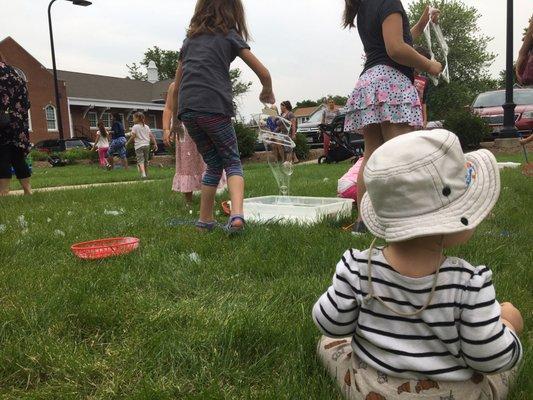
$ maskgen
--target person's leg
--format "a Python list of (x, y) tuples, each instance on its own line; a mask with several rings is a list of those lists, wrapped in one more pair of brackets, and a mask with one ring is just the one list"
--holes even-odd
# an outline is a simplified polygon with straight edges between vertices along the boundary
[(146, 176), (148, 176), (148, 169), (150, 157), (150, 147), (148, 146), (144, 148), (144, 164)]
[(244, 222), (242, 219), (243, 211), (244, 187), (244, 178), (237, 141), (236, 134), (230, 118), (216, 115), (205, 118), (200, 118), (199, 123), (211, 140), (216, 150), (217, 155), (222, 161), (228, 180), (228, 187), (232, 206), (231, 209), (231, 217), (240, 216), (241, 218), (232, 220), (232, 226), (237, 228), (243, 226)]
[(214, 214), (213, 210), (217, 187), (221, 179), (223, 168), (223, 163), (211, 139), (198, 122), (199, 117), (195, 116), (187, 116), (187, 114), (183, 116), (183, 121), (191, 138), (195, 143), (199, 152), (207, 166), (207, 169), (202, 180), (201, 200), (200, 209), (200, 215), (199, 222), (208, 224), (214, 222)]
[(97, 152), (98, 152), (99, 159), (99, 163), (100, 167), (104, 167), (106, 163), (106, 159), (105, 157), (107, 150), (108, 149), (102, 148), (98, 148)]
[(135, 150), (137, 163), (137, 167), (140, 173), (142, 178), (146, 178), (145, 160), (144, 155), (144, 148), (139, 148)]
[(0, 145), (0, 196), (5, 196), (9, 194), (9, 191), (11, 179), (11, 156), (9, 146), (5, 145)]
[(384, 142), (380, 125), (376, 124), (372, 124), (363, 128), (365, 149), (364, 152), (364, 160), (359, 170), (357, 182), (357, 198), (358, 216), (357, 221), (358, 223), (362, 221), (361, 217), (360, 208), (361, 203), (363, 196), (366, 192), (366, 187), (364, 181), (364, 170), (367, 161), (376, 149), (380, 147)]
[(25, 195), (32, 195), (32, 191), (31, 187), (30, 178), (23, 178), (25, 179), (20, 179), (19, 181), (23, 189)]
[(187, 205), (191, 205), (193, 201), (193, 192), (186, 192), (184, 193), (183, 194), (184, 198)]
[(114, 158), (115, 144), (115, 140), (111, 140), (110, 145), (107, 151), (107, 161), (108, 169), (113, 170), (114, 168)]
[(406, 123), (399, 124), (395, 124), (388, 122), (383, 122), (381, 125), (381, 130), (383, 137), (384, 142), (388, 141), (400, 135), (414, 131), (415, 129), (414, 127)]
[(12, 146), (11, 158), (11, 162), (15, 171), (16, 176), (20, 183), (24, 191), (24, 195), (30, 195), (32, 194), (30, 181), (31, 173), (26, 161), (26, 155), (22, 149)]
[(11, 179), (0, 178), (0, 196), (7, 196), (9, 193), (10, 189), (10, 185)]

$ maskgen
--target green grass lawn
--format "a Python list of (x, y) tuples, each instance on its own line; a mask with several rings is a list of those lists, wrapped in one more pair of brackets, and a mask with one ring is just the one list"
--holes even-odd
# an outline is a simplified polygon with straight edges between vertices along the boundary
[[(336, 262), (347, 247), (368, 248), (371, 237), (355, 238), (340, 229), (342, 222), (325, 222), (311, 228), (250, 224), (244, 236), (229, 239), (220, 231), (209, 234), (197, 234), (192, 226), (169, 227), (168, 221), (173, 218), (195, 219), (198, 204), (190, 215), (180, 196), (170, 192), (172, 169), (160, 169), (152, 174), (159, 179), (142, 185), (37, 193), (31, 197), (0, 198), (0, 293), (0, 399), (341, 399), (314, 356), (318, 334), (310, 315), (312, 305), (330, 283)], [(533, 180), (522, 176), (517, 169), (502, 172), (502, 195), (492, 217), (480, 226), (472, 242), (451, 252), (473, 263), (491, 266), (499, 299), (513, 302), (523, 313), (527, 326), (522, 338), (526, 352), (519, 380), (510, 399), (530, 400), (533, 389), (531, 306), (533, 214), (531, 207)], [(88, 263), (75, 258), (68, 249), (72, 243), (106, 237), (127, 235), (142, 239), (139, 251), (119, 258)], [(36, 171), (33, 182), (36, 187), (137, 179), (135, 171), (102, 172), (93, 167), (79, 166)], [(313, 165), (296, 167), (291, 192), (296, 195), (335, 196), (337, 178), (345, 172), (347, 164), (324, 166)], [(266, 165), (251, 165), (246, 168), (247, 197), (276, 193), (276, 185)], [(125, 210), (120, 216), (104, 216), (104, 210)], [(23, 215), (28, 224), (26, 232), (17, 219)], [(196, 253), (201, 261), (192, 260), (190, 254)]]

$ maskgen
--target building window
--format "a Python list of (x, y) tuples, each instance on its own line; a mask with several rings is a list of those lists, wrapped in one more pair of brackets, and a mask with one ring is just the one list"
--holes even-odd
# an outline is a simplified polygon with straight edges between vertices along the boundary
[(110, 129), (112, 125), (112, 117), (110, 113), (103, 113), (102, 118), (104, 124), (106, 128)]
[(57, 120), (56, 109), (53, 105), (49, 105), (45, 107), (45, 116), (46, 114), (47, 127), (48, 131), (57, 131), (58, 129)]
[(32, 127), (31, 112), (32, 111), (28, 110), (28, 128), (29, 132), (32, 132)]
[(147, 125), (152, 129), (156, 129), (157, 128), (156, 123), (156, 116), (152, 114), (150, 114), (146, 120)]
[(25, 74), (21, 69), (17, 67), (13, 67), (16, 73), (22, 78), (24, 82), (27, 82), (27, 78)]
[(89, 122), (89, 124), (90, 128), (95, 129), (97, 129), (98, 121), (97, 113), (95, 112), (89, 112), (87, 115)]
[(125, 117), (123, 113), (119, 113), (120, 119), (124, 127), (125, 127)]

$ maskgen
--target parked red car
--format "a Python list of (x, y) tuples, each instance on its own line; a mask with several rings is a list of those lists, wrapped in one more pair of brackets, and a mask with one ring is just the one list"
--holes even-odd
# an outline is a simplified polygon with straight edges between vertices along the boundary
[[(505, 102), (505, 90), (498, 90), (479, 94), (472, 105), (472, 109), (476, 113), (491, 126), (494, 137), (498, 137), (499, 132), (503, 128), (504, 114), (503, 105)], [(515, 120), (516, 128), (523, 134), (530, 135), (533, 131), (533, 88), (515, 88), (513, 93), (516, 106), (515, 113)]]

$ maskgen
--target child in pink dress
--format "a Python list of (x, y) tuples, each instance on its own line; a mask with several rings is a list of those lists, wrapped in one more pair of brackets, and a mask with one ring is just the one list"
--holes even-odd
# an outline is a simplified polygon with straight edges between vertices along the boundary
[[(201, 190), (202, 179), (206, 169), (206, 165), (197, 149), (196, 145), (183, 126), (182, 131), (176, 134), (175, 140), (176, 154), (176, 172), (173, 181), (172, 190), (176, 192), (183, 193), (186, 203), (190, 205), (193, 199), (193, 192)], [(174, 82), (169, 86), (166, 104), (163, 116), (164, 136), (165, 145), (170, 145), (171, 137), (171, 133), (170, 129), (172, 117), (172, 94), (174, 90)], [(225, 188), (226, 184), (225, 172), (219, 185), (219, 189)]]

